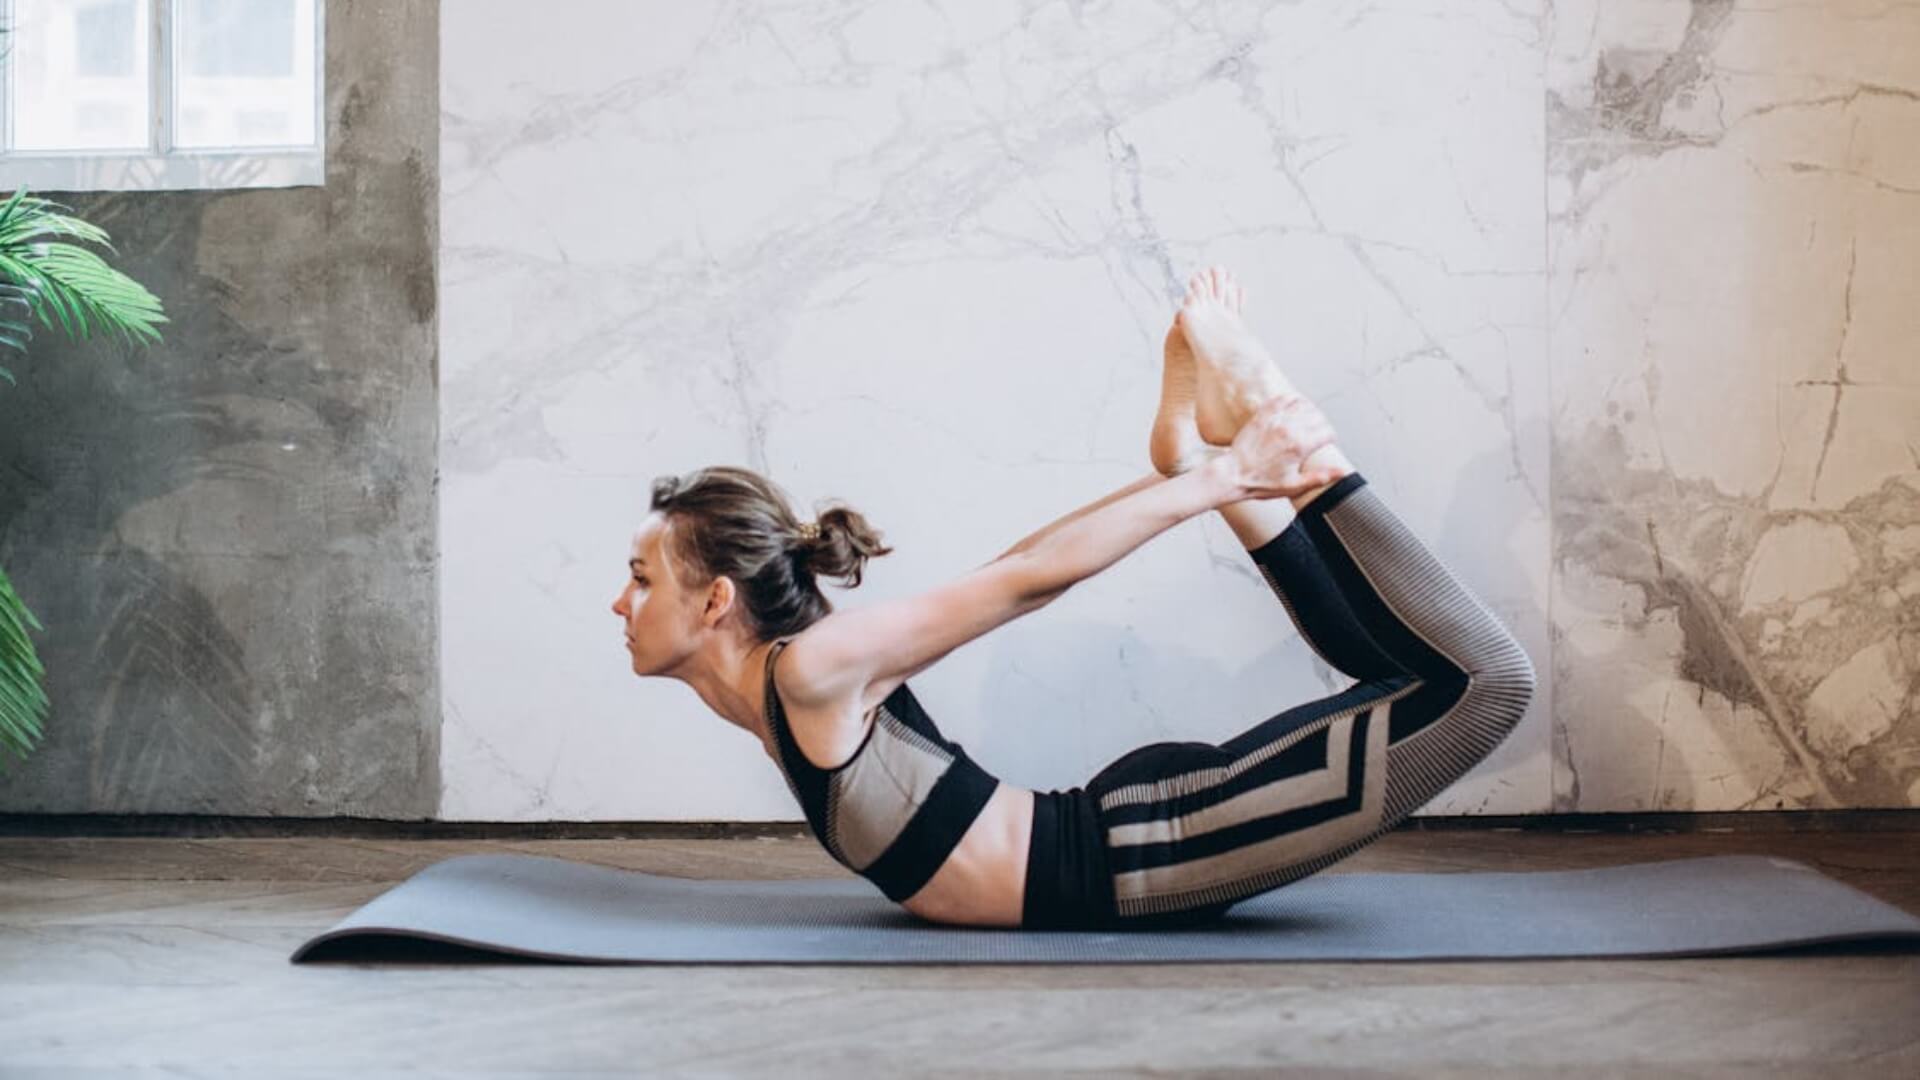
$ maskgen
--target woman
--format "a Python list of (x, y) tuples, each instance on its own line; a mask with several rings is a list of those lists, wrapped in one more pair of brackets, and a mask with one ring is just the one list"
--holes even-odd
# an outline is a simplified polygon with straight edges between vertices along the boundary
[[(1316, 872), (1385, 833), (1483, 759), (1521, 719), (1534, 688), (1534, 668), (1513, 637), (1389, 510), (1336, 446), (1326, 418), (1293, 391), (1240, 318), (1244, 292), (1217, 268), (1195, 275), (1167, 338), (1161, 409), (1149, 445), (1155, 473), (1052, 524), (962, 578), (921, 595), (835, 613), (814, 582), (823, 575), (858, 585), (864, 559), (889, 552), (860, 513), (839, 506), (800, 524), (773, 485), (747, 470), (717, 468), (655, 482), (651, 512), (634, 539), (630, 580), (612, 608), (624, 620), (634, 673), (685, 680), (718, 714), (762, 740), (829, 854), (927, 921), (994, 927), (1122, 929), (1189, 924), (1215, 918), (1240, 900)], [(1165, 530), (1208, 509), (1221, 511), (1311, 648), (1357, 682), (1346, 690), (1292, 707), (1223, 743), (1159, 742), (1124, 754), (1081, 787), (1038, 793), (998, 781), (937, 730), (906, 682), (958, 646), (1046, 604)]]

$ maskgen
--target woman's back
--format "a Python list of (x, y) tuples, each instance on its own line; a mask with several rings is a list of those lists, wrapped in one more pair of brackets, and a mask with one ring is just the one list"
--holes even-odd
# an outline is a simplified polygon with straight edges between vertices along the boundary
[(994, 794), (998, 781), (973, 761), (959, 744), (944, 737), (903, 681), (875, 710), (873, 723), (852, 756), (837, 766), (825, 769), (807, 758), (796, 742), (775, 682), (776, 660), (792, 639), (781, 639), (768, 652), (765, 680), (765, 710), (781, 770), (816, 836), (837, 861), (874, 882), (891, 900), (901, 901), (918, 891), (937, 871)]

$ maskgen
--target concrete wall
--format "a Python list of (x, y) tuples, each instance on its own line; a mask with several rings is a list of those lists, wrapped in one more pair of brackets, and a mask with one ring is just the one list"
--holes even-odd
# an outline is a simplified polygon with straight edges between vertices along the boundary
[(0, 810), (430, 817), (439, 801), (435, 501), (438, 165), (438, 4), (330, 0), (326, 32), (328, 180), (323, 189), (53, 195), (109, 231), (121, 255), (113, 261), (162, 297), (172, 321), (163, 347), (130, 354), (108, 345), (72, 346), (42, 331), (13, 391), (0, 388), (0, 560), (49, 629), (40, 642), (54, 704), (44, 745), (0, 780)]

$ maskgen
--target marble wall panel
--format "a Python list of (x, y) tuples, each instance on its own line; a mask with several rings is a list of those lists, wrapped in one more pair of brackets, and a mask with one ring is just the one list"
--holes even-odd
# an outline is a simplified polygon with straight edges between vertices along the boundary
[[(1219, 261), (1246, 279), (1253, 325), (1340, 429), (1343, 445), (1411, 526), (1512, 626), (1543, 674), (1539, 704), (1512, 738), (1428, 812), (1542, 812), (1551, 803), (1544, 131), (1545, 12), (1535, 3), (1133, 5), (1116, 3), (645, 3), (568, 0), (529, 22), (458, 4), (443, 11), (441, 485), (444, 817), (455, 819), (789, 819), (798, 808), (757, 743), (712, 715), (682, 683), (631, 677), (612, 603), (652, 477), (724, 462), (762, 470), (805, 507), (837, 497), (867, 513), (897, 548), (836, 603), (860, 605), (930, 587), (979, 565), (1025, 533), (1145, 473), (1162, 338), (1186, 273)], [(1035, 787), (1070, 786), (1139, 742), (1219, 738), (1348, 680), (1318, 665), (1221, 521), (1211, 516), (1180, 525), (1041, 612), (961, 648), (914, 682), (942, 728), (1003, 779)]]
[(1721, 810), (1920, 806), (1920, 340), (1920, 7), (1858, 0), (1773, 5), (1565, 0), (1553, 6), (1547, 68), (1554, 524), (1555, 811)]

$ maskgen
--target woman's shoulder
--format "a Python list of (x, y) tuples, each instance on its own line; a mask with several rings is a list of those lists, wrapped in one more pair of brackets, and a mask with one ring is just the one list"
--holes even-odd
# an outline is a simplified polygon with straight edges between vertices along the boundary
[(768, 658), (769, 674), (782, 697), (805, 703), (816, 703), (824, 697), (822, 690), (827, 684), (820, 657), (804, 631), (777, 639), (772, 644)]
[(881, 705), (897, 694), (906, 694), (903, 681), (884, 688), (875, 684), (844, 691), (827, 689), (808, 679), (818, 677), (812, 670), (789, 660), (805, 660), (804, 633), (774, 643), (778, 653), (770, 653), (775, 695), (780, 699), (787, 729), (802, 757), (817, 770), (836, 771), (845, 768), (867, 743)]
[(853, 705), (855, 715), (861, 715), (894, 696), (905, 684), (909, 673), (877, 679), (868, 678), (858, 665), (846, 663), (829, 649), (812, 647), (826, 635), (815, 635), (813, 631), (836, 615), (830, 614), (802, 630), (775, 643), (779, 652), (774, 667), (776, 684), (782, 695), (800, 704), (816, 708), (838, 705)]

